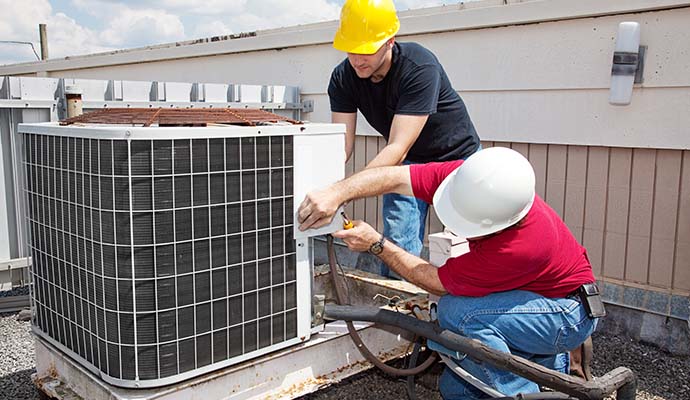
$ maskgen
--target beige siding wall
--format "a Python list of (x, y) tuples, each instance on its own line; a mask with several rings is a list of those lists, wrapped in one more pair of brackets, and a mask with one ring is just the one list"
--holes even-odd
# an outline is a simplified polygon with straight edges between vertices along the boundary
[[(526, 156), (534, 166), (537, 178), (537, 191), (564, 220), (577, 240), (586, 247), (596, 275), (602, 280), (683, 295), (690, 293), (690, 151), (619, 148), (588, 146), (532, 144), (484, 141), (483, 147), (499, 146), (510, 147)], [(354, 154), (346, 167), (348, 176), (364, 167), (385, 144), (384, 139), (370, 136), (357, 136)], [(381, 230), (383, 226), (381, 216), (382, 198), (356, 200), (346, 207), (351, 218), (362, 219)], [(433, 211), (427, 221), (427, 233), (434, 233), (444, 229)]]

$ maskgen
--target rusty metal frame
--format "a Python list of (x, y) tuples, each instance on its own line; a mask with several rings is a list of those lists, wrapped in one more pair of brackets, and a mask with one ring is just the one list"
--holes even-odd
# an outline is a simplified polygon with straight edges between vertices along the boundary
[(190, 109), (168, 108), (109, 108), (86, 113), (60, 121), (60, 125), (85, 124), (108, 124), (125, 125), (149, 127), (153, 124), (160, 126), (207, 126), (213, 124), (222, 124), (248, 126), (283, 123), (294, 124), (301, 124), (298, 121), (263, 110), (255, 108), (240, 109), (218, 108), (200, 108)]

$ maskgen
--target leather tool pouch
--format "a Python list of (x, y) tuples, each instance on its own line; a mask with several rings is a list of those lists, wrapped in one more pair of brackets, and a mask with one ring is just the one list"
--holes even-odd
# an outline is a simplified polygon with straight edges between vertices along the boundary
[(596, 284), (592, 283), (583, 285), (579, 288), (578, 293), (579, 297), (587, 312), (590, 318), (595, 318), (604, 317), (606, 313), (602, 299)]

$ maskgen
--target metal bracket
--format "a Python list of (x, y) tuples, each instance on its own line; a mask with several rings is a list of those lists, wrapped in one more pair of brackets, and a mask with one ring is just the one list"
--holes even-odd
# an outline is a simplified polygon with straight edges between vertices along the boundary
[(639, 46), (638, 53), (620, 52), (615, 52), (613, 56), (612, 75), (635, 75), (634, 82), (635, 84), (639, 84), (643, 82), (644, 61), (646, 52), (647, 46)]
[(305, 100), (301, 102), (301, 111), (305, 113), (310, 113), (314, 111), (314, 101), (312, 100)]
[(644, 62), (647, 48), (647, 46), (640, 46), (639, 49), (638, 54), (638, 58), (637, 67), (635, 75), (634, 83), (638, 84), (643, 83)]
[(30, 256), (25, 258), (19, 258), (6, 261), (0, 263), (0, 271), (7, 271), (20, 269), (24, 269), (28, 268), (31, 264), (31, 260)]
[(51, 100), (24, 100), (18, 99), (4, 100), (0, 99), (0, 108), (28, 109), (33, 108), (55, 109), (57, 106), (57, 101)]
[(325, 295), (321, 294), (315, 294), (312, 299), (312, 326), (318, 326), (324, 324), (324, 320), (323, 315), (324, 317), (325, 301)]

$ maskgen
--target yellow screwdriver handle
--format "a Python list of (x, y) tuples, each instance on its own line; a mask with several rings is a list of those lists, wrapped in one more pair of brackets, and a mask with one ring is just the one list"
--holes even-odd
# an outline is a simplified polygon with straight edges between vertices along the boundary
[(340, 213), (343, 219), (343, 228), (346, 230), (354, 228), (354, 224), (352, 222), (346, 215), (344, 211)]

